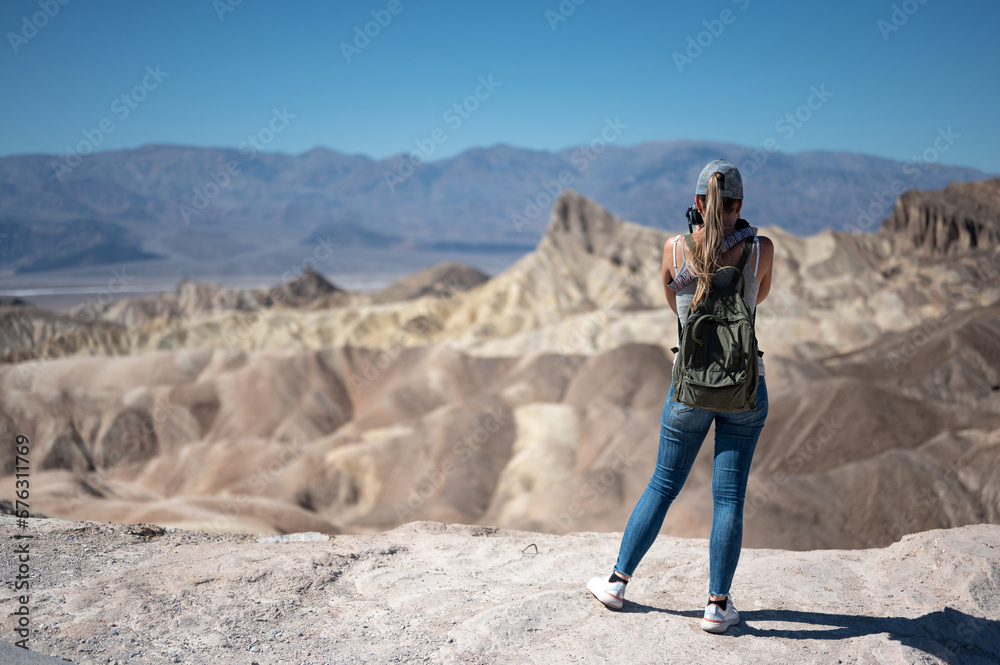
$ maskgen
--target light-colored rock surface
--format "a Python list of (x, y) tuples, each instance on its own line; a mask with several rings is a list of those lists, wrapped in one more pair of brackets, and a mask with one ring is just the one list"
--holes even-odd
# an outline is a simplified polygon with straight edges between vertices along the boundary
[[(560, 536), (425, 522), (412, 523), (386, 533), (335, 537), (328, 541), (262, 542), (252, 537), (55, 520), (31, 520), (33, 581), (31, 648), (78, 663), (305, 664), (430, 662), (491, 664), (538, 663), (805, 663), (986, 665), (1000, 662), (1000, 526), (982, 525), (911, 535), (885, 549), (811, 552), (744, 549), (731, 594), (743, 621), (723, 635), (706, 634), (697, 625), (707, 597), (708, 555), (706, 540), (659, 537), (636, 572), (622, 611), (607, 610), (584, 589), (588, 577), (610, 571), (621, 534), (572, 533)], [(8, 568), (4, 568), (0, 607), (13, 604)], [(0, 516), (3, 540), (15, 530), (12, 517)]]
[(996, 246), (1000, 241), (1000, 178), (968, 183), (952, 183), (942, 190), (927, 192), (917, 190), (905, 192), (895, 202), (892, 213), (879, 230), (882, 235), (897, 238), (899, 246), (927, 255), (953, 255), (965, 252), (971, 248)]

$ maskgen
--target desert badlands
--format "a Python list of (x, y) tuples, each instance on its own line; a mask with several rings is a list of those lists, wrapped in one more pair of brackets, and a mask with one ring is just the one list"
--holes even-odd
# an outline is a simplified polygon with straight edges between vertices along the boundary
[[(747, 490), (744, 554), (732, 595), (746, 621), (722, 638), (701, 633), (695, 621), (705, 594), (712, 452), (707, 442), (620, 614), (605, 610), (582, 589), (587, 577), (610, 567), (625, 520), (650, 476), (677, 328), (658, 279), (666, 232), (624, 221), (572, 190), (560, 195), (538, 248), (492, 279), (455, 263), (439, 265), (371, 295), (344, 291), (313, 272), (273, 289), (235, 291), (189, 281), (158, 299), (90, 302), (63, 314), (8, 300), (0, 314), (0, 437), (30, 437), (31, 513), (45, 515), (20, 531), (11, 517), (0, 517), (5, 542), (20, 532), (33, 534), (32, 647), (80, 663), (575, 662), (990, 663), (1000, 658), (1000, 327), (1000, 179), (903, 194), (877, 234), (823, 232), (806, 238), (763, 227), (775, 245), (775, 287), (756, 318), (772, 403)], [(0, 497), (14, 499), (14, 450), (0, 449)], [(14, 605), (12, 562), (5, 565), (3, 608)], [(25, 655), (0, 650), (1, 662)]]

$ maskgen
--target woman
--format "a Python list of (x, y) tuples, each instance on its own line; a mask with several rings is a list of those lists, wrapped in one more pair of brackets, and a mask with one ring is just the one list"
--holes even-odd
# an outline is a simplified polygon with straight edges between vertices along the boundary
[[(716, 412), (688, 407), (674, 400), (673, 384), (662, 411), (659, 447), (655, 472), (627, 522), (616, 564), (610, 578), (594, 577), (586, 586), (601, 602), (614, 609), (622, 607), (626, 585), (639, 562), (655, 540), (669, 506), (680, 491), (711, 425), (715, 422), (715, 450), (713, 480), (713, 521), (710, 539), (710, 565), (709, 598), (701, 625), (705, 631), (720, 633), (739, 622), (739, 616), (728, 595), (741, 550), (744, 500), (753, 453), (769, 409), (762, 361), (759, 357), (759, 375), (755, 409), (738, 413)], [(742, 178), (735, 166), (723, 160), (712, 161), (703, 169), (697, 181), (695, 203), (705, 222), (693, 232), (694, 248), (687, 247), (682, 235), (670, 238), (664, 246), (662, 277), (667, 300), (683, 325), (690, 308), (708, 294), (717, 268), (738, 265), (746, 236), (752, 239), (753, 247), (743, 272), (746, 281), (744, 295), (751, 312), (767, 296), (771, 281), (773, 246), (769, 239), (755, 235), (755, 230), (739, 218), (743, 197)]]

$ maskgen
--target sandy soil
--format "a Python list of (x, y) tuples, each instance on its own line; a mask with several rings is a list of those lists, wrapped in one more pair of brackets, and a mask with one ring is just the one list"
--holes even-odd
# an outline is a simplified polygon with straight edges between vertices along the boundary
[(27, 530), (17, 530), (12, 517), (1, 516), (0, 536), (7, 545), (0, 604), (8, 618), (0, 661), (20, 664), (12, 647), (14, 533), (30, 534), (32, 650), (80, 663), (299, 663), (636, 663), (996, 663), (1000, 649), (1000, 526), (981, 525), (913, 534), (885, 549), (812, 551), (744, 550), (731, 595), (744, 620), (724, 635), (705, 634), (698, 626), (707, 591), (708, 553), (705, 540), (660, 537), (636, 572), (623, 610), (609, 611), (584, 590), (588, 577), (610, 571), (621, 534), (575, 533), (560, 536), (431, 522), (412, 523), (388, 532), (368, 535), (271, 537), (208, 533), (108, 523), (31, 519)]

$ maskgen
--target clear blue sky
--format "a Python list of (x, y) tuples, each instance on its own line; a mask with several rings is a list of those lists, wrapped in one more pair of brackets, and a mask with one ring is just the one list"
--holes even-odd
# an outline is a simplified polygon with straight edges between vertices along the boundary
[[(296, 115), (266, 149), (296, 154), (317, 146), (380, 158), (407, 151), (442, 127), (445, 138), (431, 159), (454, 155), (470, 147), (503, 144), (553, 151), (597, 138), (608, 117), (628, 124), (617, 142), (626, 146), (650, 140), (719, 140), (760, 147), (770, 137), (787, 153), (815, 149), (859, 152), (905, 160), (933, 145), (939, 128), (951, 127), (956, 137), (939, 161), (1000, 173), (1000, 49), (997, 45), (1000, 1), (980, 0), (947, 3), (942, 0), (807, 2), (720, 0), (689, 3), (595, 0), (398, 0), (398, 14), (390, 14), (390, 0), (324, 1), (230, 0), (112, 1), (6, 0), (0, 9), (1, 155), (41, 152), (63, 154), (108, 117), (115, 129), (103, 135), (99, 150), (130, 148), (151, 143), (233, 147), (268, 124), (275, 107)], [(445, 111), (476, 92), (479, 76), (499, 83), (457, 127), (444, 120)], [(392, 18), (348, 63), (341, 46), (372, 20), (372, 10)], [(148, 65), (169, 75), (157, 83), (151, 78), (126, 118), (116, 100), (143, 82)], [(674, 57), (699, 38), (706, 47), (679, 70)], [(807, 111), (812, 86), (833, 94)], [(797, 126), (776, 124), (795, 110), (809, 119)], [(560, 5), (575, 10), (555, 24)], [(24, 18), (44, 26), (25, 29)]]

